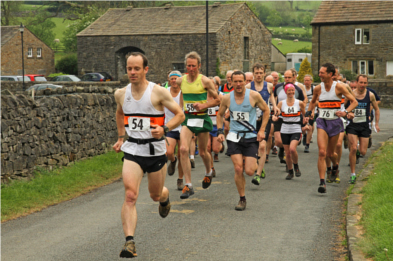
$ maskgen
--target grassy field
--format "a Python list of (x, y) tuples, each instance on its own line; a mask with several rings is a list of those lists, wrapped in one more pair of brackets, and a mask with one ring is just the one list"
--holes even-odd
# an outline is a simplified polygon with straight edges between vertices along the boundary
[(374, 175), (369, 176), (367, 184), (362, 190), (363, 196), (363, 204), (362, 202), (363, 215), (361, 219), (361, 225), (363, 225), (365, 232), (364, 239), (361, 243), (362, 251), (375, 261), (384, 260), (393, 260), (393, 189), (393, 165), (392, 161), (393, 157), (393, 142), (385, 144), (381, 149), (381, 151), (378, 156), (373, 156), (372, 162), (374, 162)]
[[(300, 41), (298, 42), (294, 42), (291, 40), (286, 40), (282, 39), (280, 40), (276, 40), (272, 39), (272, 43), (284, 54), (295, 52), (300, 49), (306, 47), (310, 48), (312, 47), (312, 43), (310, 42), (304, 42)], [(282, 42), (282, 45), (278, 45), (278, 42)]]
[(108, 184), (121, 177), (122, 165), (121, 159), (122, 153), (109, 152), (95, 157), (77, 162), (66, 167), (49, 172), (44, 170), (38, 172), (33, 180), (29, 181), (15, 181), (10, 184), (1, 186), (1, 220), (2, 222), (35, 212), (47, 207), (76, 197), (86, 193), (95, 188)]
[[(289, 27), (291, 26), (274, 27), (268, 26), (268, 29), (273, 31), (272, 33), (276, 34), (281, 32), (285, 33), (302, 34), (306, 32), (306, 30), (301, 27)], [(310, 33), (312, 33), (312, 29), (310, 27), (309, 32)]]
[[(323, 1), (294, 1), (293, 3), (293, 7), (294, 11), (298, 12), (300, 11), (296, 11), (296, 6), (298, 9), (305, 10), (316, 10), (319, 8), (320, 4)], [(265, 6), (269, 8), (273, 8), (279, 10), (281, 4), (282, 5), (284, 3), (288, 4), (289, 7), (289, 3), (286, 2), (288, 1), (261, 1), (260, 4)]]

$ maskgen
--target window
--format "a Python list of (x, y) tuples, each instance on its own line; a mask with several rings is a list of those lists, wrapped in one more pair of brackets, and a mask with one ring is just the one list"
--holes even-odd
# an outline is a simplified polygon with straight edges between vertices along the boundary
[(292, 62), (292, 60), (293, 59), (289, 58), (288, 57), (287, 62)]
[(371, 76), (373, 76), (375, 72), (374, 67), (374, 61), (372, 60), (367, 60), (369, 61), (363, 60), (359, 60), (361, 61), (352, 61), (352, 72), (356, 74), (365, 74)]
[(356, 61), (352, 61), (352, 72), (356, 74), (358, 74), (358, 62)]
[(359, 74), (366, 74), (366, 61), (359, 61)]
[(301, 58), (299, 58), (299, 62), (302, 62), (304, 60)]
[(363, 32), (363, 44), (369, 44), (370, 42), (370, 34), (369, 29), (364, 29)]
[(387, 77), (389, 75), (393, 76), (393, 61), (387, 61), (386, 72)]
[(249, 37), (244, 37), (244, 60), (249, 60)]
[(177, 70), (181, 72), (182, 73), (186, 72), (185, 71), (185, 67), (184, 63), (172, 63), (173, 70)]
[(368, 75), (372, 76), (373, 74), (374, 76), (374, 65), (373, 61), (368, 61)]
[(362, 29), (355, 29), (355, 44), (361, 44), (361, 35)]
[(33, 48), (28, 48), (28, 57), (33, 57)]
[(37, 48), (37, 58), (41, 58), (42, 56), (42, 48)]

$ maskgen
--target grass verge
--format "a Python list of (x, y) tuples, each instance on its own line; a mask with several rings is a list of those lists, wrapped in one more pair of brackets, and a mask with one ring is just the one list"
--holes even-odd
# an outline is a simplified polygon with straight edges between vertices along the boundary
[[(272, 44), (274, 45), (284, 54), (296, 52), (300, 49), (304, 48), (305, 47), (310, 48), (312, 47), (312, 43), (310, 42), (301, 41), (297, 42), (293, 42), (292, 40), (287, 40), (283, 39), (279, 40), (274, 40), (274, 37), (272, 40)], [(278, 45), (279, 42), (282, 42), (282, 45)]]
[(360, 244), (362, 251), (374, 261), (383, 260), (393, 260), (393, 161), (393, 142), (391, 141), (386, 143), (381, 147), (379, 155), (373, 158), (374, 166), (373, 170), (374, 175), (370, 175), (367, 183), (362, 191), (364, 195), (362, 204), (363, 214), (361, 220), (361, 224), (364, 228), (365, 232), (363, 239)]
[(36, 172), (35, 178), (30, 181), (15, 181), (9, 184), (1, 186), (1, 220), (2, 222), (32, 213), (43, 209), (47, 207), (76, 197), (86, 193), (96, 188), (108, 184), (121, 177), (122, 162), (121, 161), (122, 153), (109, 152), (95, 157), (77, 162), (69, 166), (51, 171), (41, 170)]

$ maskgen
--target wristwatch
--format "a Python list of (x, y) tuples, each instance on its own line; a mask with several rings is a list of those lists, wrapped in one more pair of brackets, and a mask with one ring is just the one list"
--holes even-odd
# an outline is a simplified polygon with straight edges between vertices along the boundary
[(166, 126), (164, 125), (162, 126), (164, 130), (164, 135), (165, 135), (169, 132), (169, 128)]

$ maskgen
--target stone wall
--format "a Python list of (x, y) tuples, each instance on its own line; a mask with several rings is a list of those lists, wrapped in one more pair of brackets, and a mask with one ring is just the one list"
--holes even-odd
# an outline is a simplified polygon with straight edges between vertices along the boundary
[[(24, 54), (24, 64), (25, 74), (41, 74), (46, 76), (55, 72), (54, 51), (43, 42), (40, 40), (26, 28), (25, 29), (23, 34), (24, 46), (23, 52)], [(1, 46), (1, 75), (22, 75), (21, 39), (21, 35), (18, 30), (16, 35), (5, 44)], [(42, 48), (42, 52), (41, 57), (37, 57), (37, 48)], [(28, 48), (32, 48), (32, 57), (28, 57)]]
[(380, 107), (383, 108), (388, 108), (393, 109), (393, 80), (381, 80), (369, 79), (368, 86), (369, 87), (373, 89), (377, 92), (381, 99)]
[[(387, 61), (393, 61), (393, 23), (385, 23), (371, 24), (351, 25), (331, 25), (313, 26), (312, 33), (312, 66), (313, 74), (318, 74), (318, 36), (320, 28), (320, 56), (319, 65), (329, 62), (337, 66), (341, 69), (352, 70), (352, 61), (357, 61), (362, 60), (369, 61), (373, 61), (374, 65), (374, 75), (370, 78), (381, 79), (393, 79), (393, 76), (386, 76), (386, 67)], [(370, 29), (370, 44), (355, 44), (355, 29)]]
[(52, 95), (35, 100), (23, 95), (1, 95), (1, 110), (2, 114), (1, 125), (1, 181), (6, 182), (12, 179), (19, 179), (32, 176), (36, 167), (51, 168), (55, 166), (65, 166), (74, 161), (104, 153), (110, 149), (117, 139), (117, 130), (115, 118), (116, 105), (112, 91), (106, 94), (101, 94), (97, 88), (93, 88), (95, 93), (68, 93), (73, 91), (73, 88), (63, 88), (67, 93)]

